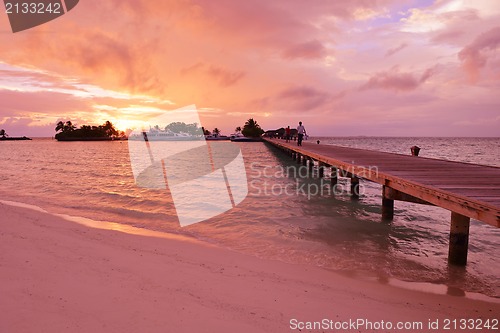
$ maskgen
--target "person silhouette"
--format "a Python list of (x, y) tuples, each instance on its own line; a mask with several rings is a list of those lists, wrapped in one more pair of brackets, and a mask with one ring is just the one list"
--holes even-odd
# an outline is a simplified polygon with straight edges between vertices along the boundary
[(303, 126), (301, 121), (299, 121), (299, 126), (297, 127), (298, 139), (297, 144), (298, 146), (302, 146), (302, 142), (305, 134), (306, 134), (306, 130), (304, 126)]

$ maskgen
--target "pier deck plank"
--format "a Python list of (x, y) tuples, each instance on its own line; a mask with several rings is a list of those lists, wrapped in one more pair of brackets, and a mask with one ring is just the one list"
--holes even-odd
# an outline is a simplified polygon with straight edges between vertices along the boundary
[(500, 227), (500, 168), (496, 167), (391, 153), (374, 151), (354, 148), (303, 142), (303, 146), (298, 147), (295, 142), (286, 143), (285, 140), (264, 138), (265, 141), (282, 149), (293, 151), (323, 163), (348, 171), (360, 177), (395, 189), (438, 206), (463, 215), (489, 224), (496, 227)]

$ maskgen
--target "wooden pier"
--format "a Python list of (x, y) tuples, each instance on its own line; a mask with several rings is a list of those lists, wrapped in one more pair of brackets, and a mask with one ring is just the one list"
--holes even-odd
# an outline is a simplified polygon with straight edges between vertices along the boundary
[(351, 181), (351, 194), (355, 199), (359, 194), (359, 180), (363, 179), (382, 184), (382, 219), (393, 219), (395, 200), (434, 205), (451, 211), (450, 240), (448, 262), (457, 265), (466, 265), (467, 259), (470, 218), (495, 226), (500, 228), (500, 168), (496, 167), (479, 165), (390, 153), (305, 142), (300, 147), (294, 142), (287, 143), (283, 140), (265, 138), (264, 141), (288, 153), (301, 164), (308, 165), (311, 170), (316, 161), (321, 178), (324, 174), (324, 167), (332, 167), (331, 182), (334, 187), (339, 176), (349, 177)]

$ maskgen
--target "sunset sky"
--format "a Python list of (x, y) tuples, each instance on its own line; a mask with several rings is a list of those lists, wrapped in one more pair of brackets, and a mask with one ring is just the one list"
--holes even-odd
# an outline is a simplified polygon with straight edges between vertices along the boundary
[(296, 125), (302, 120), (311, 136), (348, 136), (352, 135), (401, 136), (500, 136), (500, 0), (313, 0), (164, 0), (82, 0), (72, 11), (55, 20), (35, 28), (13, 34), (4, 10), (0, 14), (0, 124), (10, 135), (53, 136), (56, 121), (69, 119), (78, 125), (97, 124), (110, 120), (123, 130), (132, 127), (135, 121), (148, 119), (177, 108), (196, 103), (203, 124), (208, 129), (221, 128), (224, 134), (230, 134), (252, 116), (265, 129)]

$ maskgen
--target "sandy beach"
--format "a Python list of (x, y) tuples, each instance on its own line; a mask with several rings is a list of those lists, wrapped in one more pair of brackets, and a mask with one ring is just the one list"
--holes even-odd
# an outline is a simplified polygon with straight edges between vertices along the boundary
[(403, 289), (374, 282), (358, 280), (319, 268), (267, 260), (241, 254), (185, 238), (152, 232), (147, 235), (131, 234), (116, 230), (104, 230), (81, 225), (46, 213), (0, 204), (0, 332), (288, 332), (299, 331), (301, 323), (325, 320), (336, 322), (347, 322), (362, 319), (376, 323), (423, 322), (423, 329), (368, 329), (364, 326), (356, 329), (308, 329), (304, 325), (300, 332), (387, 332), (437, 332), (428, 327), (429, 323), (438, 321), (441, 331), (446, 320), (466, 318), (483, 319), (498, 318), (499, 304)]

